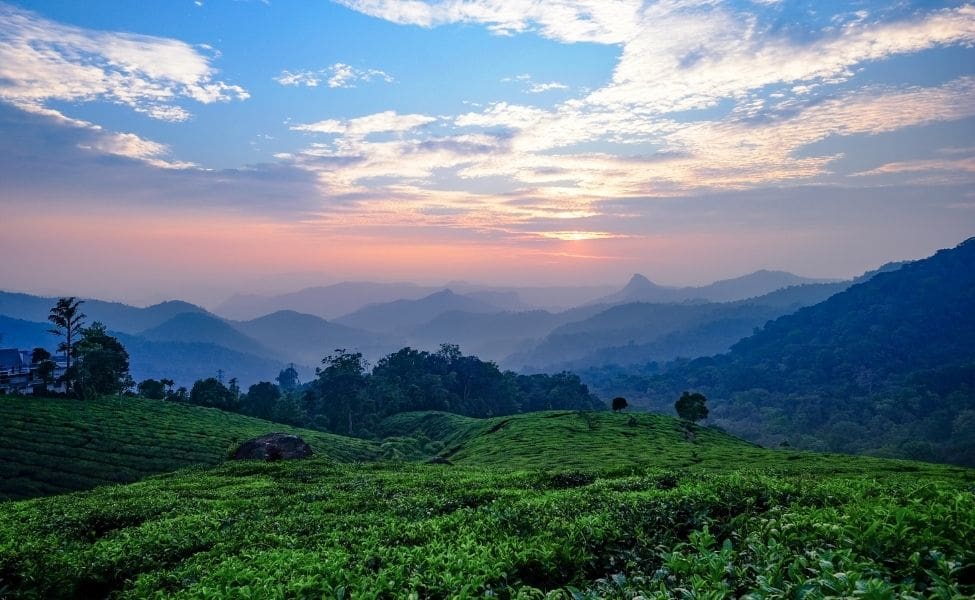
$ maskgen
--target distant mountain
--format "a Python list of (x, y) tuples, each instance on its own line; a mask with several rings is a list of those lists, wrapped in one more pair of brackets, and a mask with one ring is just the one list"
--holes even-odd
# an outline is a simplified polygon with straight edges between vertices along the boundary
[[(133, 333), (157, 326), (179, 314), (186, 313), (206, 313), (204, 308), (182, 301), (169, 301), (143, 308), (126, 305), (121, 303), (90, 299), (86, 299), (80, 309), (87, 315), (87, 322), (101, 321), (111, 330)], [(46, 297), (10, 292), (0, 292), (0, 315), (36, 322), (45, 322), (51, 308), (58, 299), (54, 297)]]
[(226, 321), (207, 313), (182, 313), (153, 328), (141, 332), (138, 337), (155, 342), (178, 342), (211, 344), (242, 353), (268, 358), (281, 359), (281, 354), (239, 331)]
[(316, 316), (289, 311), (279, 311), (253, 320), (233, 323), (238, 330), (267, 347), (272, 348), (290, 360), (311, 365), (319, 364), (322, 358), (339, 348), (362, 352), (368, 360), (373, 361), (406, 345), (400, 340), (392, 336), (366, 331), (327, 321)]
[(550, 372), (566, 369), (578, 369), (611, 364), (621, 365), (642, 364), (653, 361), (669, 361), (679, 357), (700, 357), (727, 351), (733, 344), (770, 320), (824, 300), (849, 286), (851, 282), (794, 285), (751, 299), (725, 303), (693, 302), (663, 304), (638, 302), (611, 306), (589, 317), (561, 325), (531, 347), (506, 357), (502, 363), (511, 368)]
[(437, 291), (442, 288), (421, 286), (409, 283), (344, 282), (327, 286), (311, 287), (296, 292), (272, 296), (248, 295), (237, 295), (213, 309), (215, 313), (227, 318), (237, 320), (247, 320), (284, 310), (313, 315), (328, 319), (333, 319), (353, 312), (368, 305), (389, 302), (402, 299), (412, 300), (421, 298)]
[(454, 293), (451, 289), (445, 289), (416, 300), (399, 300), (387, 303), (371, 305), (335, 320), (339, 324), (382, 333), (405, 334), (449, 311), (458, 311), (474, 313), (490, 313), (503, 312), (498, 307), (478, 299)]
[(618, 304), (634, 302), (669, 303), (693, 301), (728, 302), (760, 296), (785, 287), (816, 283), (827, 283), (827, 280), (805, 278), (788, 272), (762, 270), (736, 278), (718, 281), (705, 286), (695, 287), (665, 287), (651, 281), (642, 275), (637, 274), (632, 277), (625, 287), (617, 292), (598, 299), (597, 303)]
[(714, 421), (732, 431), (763, 443), (787, 442), (803, 447), (928, 459), (975, 465), (975, 237), (957, 247), (879, 274), (821, 302), (767, 324), (761, 331), (735, 344), (727, 355), (698, 359), (645, 382), (647, 407), (669, 409), (680, 391), (691, 388), (704, 392), (711, 401)]
[[(216, 344), (180, 341), (151, 341), (141, 337), (118, 333), (117, 337), (129, 353), (131, 374), (136, 381), (152, 378), (167, 377), (174, 380), (177, 386), (191, 387), (195, 380), (218, 376), (218, 370), (223, 371), (225, 380), (236, 378), (243, 389), (260, 381), (272, 381), (287, 366), (283, 361), (230, 349)], [(313, 369), (297, 364), (297, 369), (301, 378), (305, 380), (313, 375)]]

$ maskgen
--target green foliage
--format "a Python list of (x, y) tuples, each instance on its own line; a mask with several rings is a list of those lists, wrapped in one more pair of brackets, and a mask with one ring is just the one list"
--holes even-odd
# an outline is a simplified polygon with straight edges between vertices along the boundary
[(235, 410), (239, 409), (236, 399), (230, 389), (217, 379), (213, 377), (196, 381), (190, 391), (189, 398), (189, 403), (199, 406), (217, 408), (228, 410)]
[(772, 321), (759, 332), (738, 342), (728, 354), (672, 364), (662, 373), (652, 364), (628, 375), (617, 368), (588, 374), (586, 380), (605, 393), (628, 393), (632, 403), (652, 410), (669, 411), (674, 397), (685, 389), (697, 389), (708, 396), (712, 421), (741, 436), (766, 445), (776, 445), (786, 439), (793, 447), (940, 461), (975, 466), (975, 445), (962, 414), (975, 409), (975, 272), (975, 238), (954, 248), (878, 275), (816, 305)]
[(0, 505), (0, 580), (19, 598), (119, 597), (298, 598), (378, 598), (407, 597), (596, 598), (847, 597), (965, 597), (975, 593), (970, 571), (975, 558), (975, 498), (962, 482), (941, 476), (863, 471), (854, 474), (730, 472), (644, 470), (633, 475), (562, 473), (400, 464), (346, 466), (315, 459), (272, 463), (232, 463), (207, 471), (193, 470), (82, 494)]
[[(662, 415), (554, 411), (481, 420), (439, 412), (401, 413), (379, 423), (383, 444), (300, 430), (317, 455), (302, 461), (230, 462), (211, 469), (194, 468), (79, 494), (0, 504), (0, 591), (17, 598), (117, 597), (298, 598), (484, 597), (520, 598), (821, 597), (965, 597), (975, 593), (970, 565), (975, 564), (975, 471), (901, 461), (766, 450), (711, 429), (697, 427), (692, 441), (682, 423)], [(206, 408), (139, 399), (92, 401), (3, 399), (0, 403), (0, 444), (19, 472), (2, 472), (5, 487), (32, 473), (37, 486), (91, 482), (95, 475), (138, 477), (182, 463), (216, 463), (242, 440), (282, 426)], [(452, 464), (432, 465), (405, 462), (436, 454)], [(337, 460), (387, 460), (346, 466)]]
[(277, 420), (273, 418), (277, 404), (281, 398), (281, 392), (279, 388), (273, 384), (268, 382), (261, 382), (250, 386), (247, 393), (242, 400), (241, 405), (241, 412), (259, 418)]
[(0, 498), (21, 498), (89, 488), (101, 485), (134, 481), (150, 475), (192, 465), (212, 465), (222, 461), (230, 444), (275, 431), (296, 432), (319, 454), (337, 461), (370, 460), (379, 454), (375, 443), (291, 427), (212, 409), (161, 401), (114, 397), (95, 399), (84, 403), (68, 399), (30, 398), (0, 398)]
[(675, 410), (679, 417), (688, 421), (695, 422), (706, 419), (708, 415), (708, 410), (706, 406), (706, 398), (703, 394), (697, 393), (692, 393), (684, 391), (675, 404)]
[(161, 381), (153, 379), (146, 379), (139, 383), (137, 387), (138, 394), (143, 397), (148, 399), (159, 400), (166, 398), (166, 385)]
[(72, 378), (76, 383), (82, 397), (88, 399), (107, 394), (120, 394), (130, 388), (134, 384), (129, 373), (129, 354), (118, 339), (108, 334), (105, 325), (97, 321), (89, 327), (81, 329), (80, 338), (74, 349), (78, 360), (73, 368), (74, 374)]
[(446, 344), (435, 354), (406, 347), (381, 359), (369, 373), (362, 354), (338, 350), (323, 361), (324, 368), (318, 370), (318, 378), (310, 385), (305, 397), (307, 409), (316, 426), (338, 433), (365, 436), (375, 432), (381, 419), (403, 412), (430, 410), (448, 411), (467, 416), (486, 417), (555, 409), (599, 410), (606, 408), (575, 375), (568, 373), (530, 376), (501, 371), (494, 363), (482, 361), (475, 356), (463, 356), (457, 346)]

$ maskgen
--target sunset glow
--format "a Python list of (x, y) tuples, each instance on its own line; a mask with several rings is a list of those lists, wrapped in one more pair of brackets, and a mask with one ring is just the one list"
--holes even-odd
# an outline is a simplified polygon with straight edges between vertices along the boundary
[[(0, 202), (4, 211), (2, 245), (22, 258), (0, 265), (4, 288), (57, 294), (78, 291), (143, 302), (159, 295), (145, 290), (151, 281), (180, 282), (180, 294), (204, 303), (263, 286), (262, 278), (283, 273), (314, 274), (321, 283), (345, 278), (442, 282), (457, 278), (496, 283), (612, 283), (639, 271), (667, 283), (684, 284), (738, 275), (758, 268), (783, 269), (815, 277), (847, 277), (891, 259), (918, 258), (975, 232), (975, 6), (965, 2), (835, 3), (748, 1), (696, 2), (624, 0), (477, 1), (195, 1), (93, 4), (0, 0)], [(54, 239), (43, 253), (29, 250), (39, 239)]]

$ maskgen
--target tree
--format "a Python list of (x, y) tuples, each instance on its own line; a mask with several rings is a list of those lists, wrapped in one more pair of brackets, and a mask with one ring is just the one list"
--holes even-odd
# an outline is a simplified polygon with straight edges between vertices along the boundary
[(625, 409), (629, 406), (627, 400), (623, 397), (615, 397), (612, 401), (612, 410), (617, 412)]
[(276, 379), (277, 382), (281, 390), (286, 393), (293, 391), (300, 385), (298, 373), (293, 363), (286, 368), (280, 371)]
[(37, 347), (32, 350), (31, 361), (35, 371), (35, 376), (43, 383), (45, 387), (53, 382), (56, 364), (52, 359), (52, 355), (45, 349), (41, 347)]
[(163, 381), (150, 378), (142, 381), (138, 384), (137, 389), (140, 396), (150, 399), (160, 400), (166, 398), (166, 390)]
[(281, 397), (281, 393), (278, 387), (269, 382), (260, 382), (250, 386), (247, 393), (243, 398), (242, 409), (246, 414), (265, 419), (271, 419), (276, 408), (276, 405)]
[(203, 380), (197, 380), (193, 385), (189, 395), (189, 402), (196, 405), (226, 409), (233, 409), (232, 398), (231, 392), (216, 378), (211, 377)]
[(675, 403), (675, 408), (679, 417), (692, 422), (696, 422), (707, 418), (708, 414), (708, 410), (706, 406), (706, 397), (700, 393), (692, 393), (685, 391)]
[(76, 335), (83, 325), (86, 315), (80, 311), (80, 305), (85, 302), (74, 297), (61, 297), (50, 311), (48, 319), (54, 326), (48, 332), (63, 338), (63, 341), (59, 343), (57, 350), (65, 354), (66, 362), (66, 369), (64, 377), (67, 389), (71, 392), (73, 380), (72, 359), (75, 349), (75, 339)]
[(315, 413), (325, 416), (330, 431), (346, 431), (350, 434), (354, 432), (353, 413), (361, 410), (361, 405), (366, 389), (366, 364), (361, 352), (349, 352), (344, 349), (336, 349), (334, 353), (321, 360), (324, 367), (316, 369), (317, 378), (315, 385), (317, 393)]
[(96, 321), (90, 327), (82, 329), (75, 349), (78, 359), (76, 367), (80, 396), (87, 398), (109, 394), (120, 394), (134, 384), (129, 373), (129, 354), (118, 339), (108, 334), (105, 325)]

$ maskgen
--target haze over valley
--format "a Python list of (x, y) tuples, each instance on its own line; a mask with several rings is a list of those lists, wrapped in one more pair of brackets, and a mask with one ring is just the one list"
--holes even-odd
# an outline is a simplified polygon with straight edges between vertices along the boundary
[(798, 0), (166, 0), (77, 2), (0, 0), (0, 600), (190, 598), (663, 600), (701, 598), (975, 598), (975, 5), (972, 0), (819, 2)]

